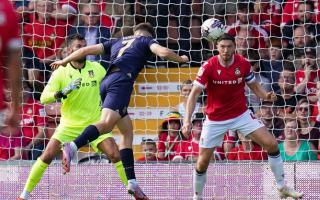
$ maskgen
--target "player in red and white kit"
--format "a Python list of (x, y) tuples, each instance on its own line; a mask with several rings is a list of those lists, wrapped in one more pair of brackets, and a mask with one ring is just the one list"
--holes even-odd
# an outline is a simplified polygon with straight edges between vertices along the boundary
[(21, 41), (19, 35), (19, 31), (18, 20), (15, 11), (14, 11), (11, 3), (7, 0), (1, 0), (0, 5), (0, 14), (1, 18), (0, 23), (0, 84), (0, 110), (1, 116), (3, 116), (6, 105), (4, 102), (4, 96), (5, 80), (4, 82), (5, 74), (6, 70), (8, 74), (8, 80), (7, 84), (11, 92), (11, 103), (10, 110), (6, 117), (4, 118), (1, 117), (0, 126), (7, 125), (13, 128), (18, 126), (18, 120), (19, 122), (18, 113), (20, 104), (19, 97), (21, 93), (21, 60), (20, 62)]
[(197, 99), (203, 89), (206, 88), (207, 94), (206, 120), (204, 122), (199, 145), (200, 149), (199, 155), (193, 176), (194, 200), (198, 200), (202, 199), (203, 190), (206, 180), (206, 172), (214, 147), (218, 147), (222, 145), (224, 135), (228, 130), (241, 132), (245, 136), (247, 136), (264, 148), (268, 154), (268, 158), (271, 169), (276, 179), (278, 189), (281, 198), (291, 197), (296, 198), (302, 197), (303, 193), (297, 192), (285, 185), (284, 177), (283, 162), (280, 156), (277, 142), (273, 135), (269, 133), (262, 123), (257, 119), (253, 115), (248, 109), (246, 105), (246, 98), (244, 93), (245, 83), (253, 91), (255, 95), (266, 101), (276, 101), (276, 95), (272, 92), (267, 93), (256, 80), (249, 63), (245, 58), (235, 53), (236, 47), (234, 37), (224, 34), (218, 41), (217, 45), (219, 53), (219, 56), (214, 56), (204, 63), (200, 69), (194, 82), (192, 90), (188, 98), (182, 131), (185, 136), (190, 137), (191, 118), (195, 105)]

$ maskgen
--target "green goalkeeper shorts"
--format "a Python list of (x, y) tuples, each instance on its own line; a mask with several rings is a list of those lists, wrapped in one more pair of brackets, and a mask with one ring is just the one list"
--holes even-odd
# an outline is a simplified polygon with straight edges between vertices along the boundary
[[(53, 138), (59, 141), (63, 144), (63, 143), (70, 142), (74, 140), (82, 133), (85, 128), (86, 127), (80, 128), (68, 128), (60, 126), (58, 126), (54, 133), (52, 137)], [(95, 140), (90, 143), (90, 147), (96, 152), (102, 152), (98, 149), (98, 145), (103, 141), (108, 138), (112, 138), (112, 134), (110, 131), (109, 133), (101, 135)]]

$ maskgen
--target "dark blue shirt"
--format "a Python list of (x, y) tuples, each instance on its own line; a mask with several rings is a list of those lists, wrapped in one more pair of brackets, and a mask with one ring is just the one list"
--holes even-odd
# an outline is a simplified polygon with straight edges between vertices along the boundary
[(132, 80), (135, 80), (139, 73), (142, 69), (148, 59), (152, 54), (150, 47), (153, 43), (157, 43), (152, 37), (140, 36), (131, 36), (113, 40), (104, 42), (103, 45), (105, 53), (106, 54), (110, 55), (110, 70), (114, 67), (118, 67), (122, 72), (131, 74)]

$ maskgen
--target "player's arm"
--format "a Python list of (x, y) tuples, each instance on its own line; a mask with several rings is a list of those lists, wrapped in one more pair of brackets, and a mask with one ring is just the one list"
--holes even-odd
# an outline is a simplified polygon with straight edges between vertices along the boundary
[(182, 63), (189, 62), (189, 61), (188, 57), (184, 55), (180, 56), (179, 55), (175, 53), (171, 50), (156, 43), (152, 43), (154, 44), (150, 45), (150, 50), (155, 54), (160, 57), (165, 58), (167, 60), (173, 61), (175, 62)]
[(277, 100), (276, 94), (272, 91), (271, 92), (267, 92), (261, 85), (261, 84), (254, 79), (254, 80), (247, 82), (248, 87), (251, 89), (256, 96), (266, 101), (270, 101), (273, 102)]
[[(69, 62), (78, 60), (87, 56), (88, 55), (99, 55), (104, 54), (104, 49), (103, 44), (95, 44), (97, 45), (92, 45), (79, 49), (68, 56), (62, 60), (60, 60), (53, 62), (53, 63), (49, 65), (54, 69), (58, 68), (60, 66), (66, 66)], [(79, 67), (80, 69), (80, 66)]]
[(192, 89), (189, 95), (187, 100), (185, 117), (184, 118), (182, 132), (186, 138), (189, 138), (191, 126), (191, 118), (194, 111), (197, 100), (202, 91), (203, 88), (196, 85), (193, 85)]

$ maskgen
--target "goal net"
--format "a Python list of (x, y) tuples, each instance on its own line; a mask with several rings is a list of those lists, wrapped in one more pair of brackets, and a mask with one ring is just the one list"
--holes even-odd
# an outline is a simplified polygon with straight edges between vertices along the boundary
[[(235, 37), (236, 52), (246, 58), (250, 63), (256, 78), (265, 90), (277, 92), (278, 98), (277, 102), (266, 102), (257, 97), (249, 88), (245, 89), (248, 107), (276, 138), (285, 164), (286, 179), (289, 185), (307, 194), (305, 199), (319, 199), (319, 170), (318, 155), (320, 135), (320, 118), (318, 114), (319, 79), (318, 46), (320, 31), (320, 5), (318, 1), (278, 0), (259, 0), (253, 1), (231, 0), (138, 0), (11, 0), (19, 16), (21, 29), (23, 74), (23, 103), (21, 107), (21, 126), (18, 131), (2, 129), (0, 136), (0, 199), (14, 199), (21, 193), (33, 163), (40, 156), (60, 122), (61, 114), (59, 101), (46, 105), (40, 105), (40, 96), (52, 73), (49, 64), (58, 59), (62, 59), (70, 53), (65, 41), (68, 36), (78, 33), (85, 37), (87, 45), (93, 45), (117, 38), (132, 35), (134, 26), (143, 22), (149, 22), (154, 28), (159, 44), (171, 49), (180, 55), (186, 55), (191, 59), (188, 64), (180, 64), (166, 61), (159, 57), (151, 57), (137, 78), (131, 98), (128, 113), (132, 120), (134, 131), (133, 148), (136, 162), (135, 166), (138, 182), (150, 199), (192, 199), (192, 171), (199, 152), (197, 145), (200, 136), (207, 98), (205, 90), (199, 97), (193, 117), (193, 131), (192, 140), (182, 137), (181, 128), (188, 95), (202, 63), (217, 53), (217, 46), (201, 37), (201, 25), (205, 20), (213, 17), (218, 19), (225, 25), (227, 33)], [(216, 148), (208, 172), (208, 180), (204, 193), (204, 199), (278, 199), (275, 183), (267, 161), (267, 154), (259, 145), (244, 137), (240, 133), (228, 131), (220, 148)], [(56, 158), (32, 193), (30, 199), (130, 199), (120, 181), (115, 169), (105, 155), (96, 154), (89, 145), (80, 149), (68, 175), (62, 175), (60, 155)], [(107, 69), (110, 65), (108, 56), (89, 56), (85, 59), (99, 62)], [(117, 142), (120, 142), (120, 131), (116, 127), (112, 133)]]

